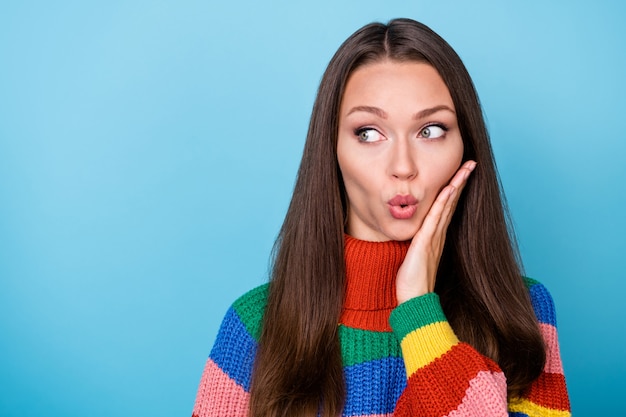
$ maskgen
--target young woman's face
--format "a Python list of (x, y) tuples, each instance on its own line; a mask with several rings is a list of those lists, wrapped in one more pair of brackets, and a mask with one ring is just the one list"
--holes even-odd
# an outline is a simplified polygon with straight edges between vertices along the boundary
[(364, 66), (356, 70), (348, 80), (340, 108), (337, 154), (349, 203), (346, 233), (356, 238), (370, 241), (409, 240), (416, 234), (436, 197), (460, 166), (463, 154), (463, 143), (459, 130), (454, 105), (446, 85), (433, 67), (424, 63), (384, 61)]

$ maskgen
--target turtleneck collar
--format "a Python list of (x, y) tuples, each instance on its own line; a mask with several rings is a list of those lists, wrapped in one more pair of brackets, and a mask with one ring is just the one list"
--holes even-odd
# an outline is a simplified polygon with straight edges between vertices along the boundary
[(345, 239), (346, 287), (345, 298), (340, 323), (349, 327), (378, 331), (391, 331), (388, 321), (390, 313), (397, 305), (395, 282), (396, 276), (410, 245), (410, 241), (402, 242), (393, 241), (379, 242), (372, 242), (359, 240), (346, 234)]

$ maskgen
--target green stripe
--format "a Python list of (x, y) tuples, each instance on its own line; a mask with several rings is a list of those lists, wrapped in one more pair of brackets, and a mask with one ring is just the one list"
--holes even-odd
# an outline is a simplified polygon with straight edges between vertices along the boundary
[(439, 300), (439, 296), (435, 293), (429, 293), (422, 296), (416, 297), (401, 304), (393, 310), (390, 316), (389, 322), (395, 333), (397, 338), (401, 340), (409, 333), (417, 329), (430, 324), (444, 321), (448, 321), (443, 311)]
[(261, 327), (263, 315), (267, 302), (269, 284), (264, 284), (246, 293), (233, 303), (233, 307), (249, 334), (258, 341), (260, 336)]
[(539, 284), (539, 281), (536, 280), (528, 277), (523, 277), (524, 282), (527, 288), (529, 288), (533, 286), (534, 285)]
[(356, 329), (340, 325), (339, 328), (339, 335), (341, 343), (343, 366), (349, 366), (366, 362), (387, 357), (401, 357), (401, 351), (399, 343), (395, 335), (391, 332), (379, 332)]

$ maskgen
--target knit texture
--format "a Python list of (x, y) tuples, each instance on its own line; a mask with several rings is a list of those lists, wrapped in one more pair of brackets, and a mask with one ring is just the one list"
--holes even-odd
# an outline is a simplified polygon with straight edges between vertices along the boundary
[[(447, 321), (437, 295), (432, 293), (412, 299), (398, 306), (395, 296), (395, 277), (409, 246), (407, 242), (363, 242), (346, 235), (347, 292), (339, 327), (347, 395), (342, 415), (369, 417), (448, 416), (489, 417), (493, 416), (528, 417), (539, 416), (558, 417), (570, 415), (570, 408), (558, 346), (554, 305), (551, 296), (543, 285), (531, 279), (525, 279), (546, 346), (547, 359), (543, 374), (532, 384), (527, 396), (507, 402), (505, 377), (496, 363), (480, 354), (468, 344), (459, 341)], [(247, 416), (251, 377), (268, 289), (267, 284), (251, 291), (237, 300), (227, 312), (202, 375), (193, 412), (193, 417), (224, 416)]]
[(356, 239), (346, 234), (345, 241), (346, 273), (346, 294), (340, 323), (350, 327), (376, 331), (392, 331), (389, 322), (389, 316), (391, 312), (397, 305), (395, 286), (395, 278), (410, 246), (410, 242), (398, 242), (394, 241), (382, 242), (369, 242)]

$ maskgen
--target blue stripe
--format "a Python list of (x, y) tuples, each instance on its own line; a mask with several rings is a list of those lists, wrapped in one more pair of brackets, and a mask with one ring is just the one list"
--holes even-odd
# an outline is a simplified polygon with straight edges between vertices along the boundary
[(537, 318), (540, 323), (544, 323), (552, 325), (556, 327), (556, 314), (553, 300), (550, 294), (544, 285), (538, 283), (531, 286), (530, 289), (531, 302)]
[(228, 376), (241, 386), (243, 386), (246, 392), (250, 392), (250, 386), (252, 370), (257, 348), (256, 342), (250, 335), (234, 309), (230, 308), (227, 312), (219, 330), (216, 341), (210, 355), (210, 357)]
[(527, 414), (519, 412), (509, 412), (509, 417), (530, 417)]
[(346, 367), (344, 369), (347, 392), (347, 402), (344, 407), (343, 416), (353, 416), (391, 413), (395, 410), (396, 403), (406, 385), (406, 372), (403, 359), (396, 357), (388, 357)]

